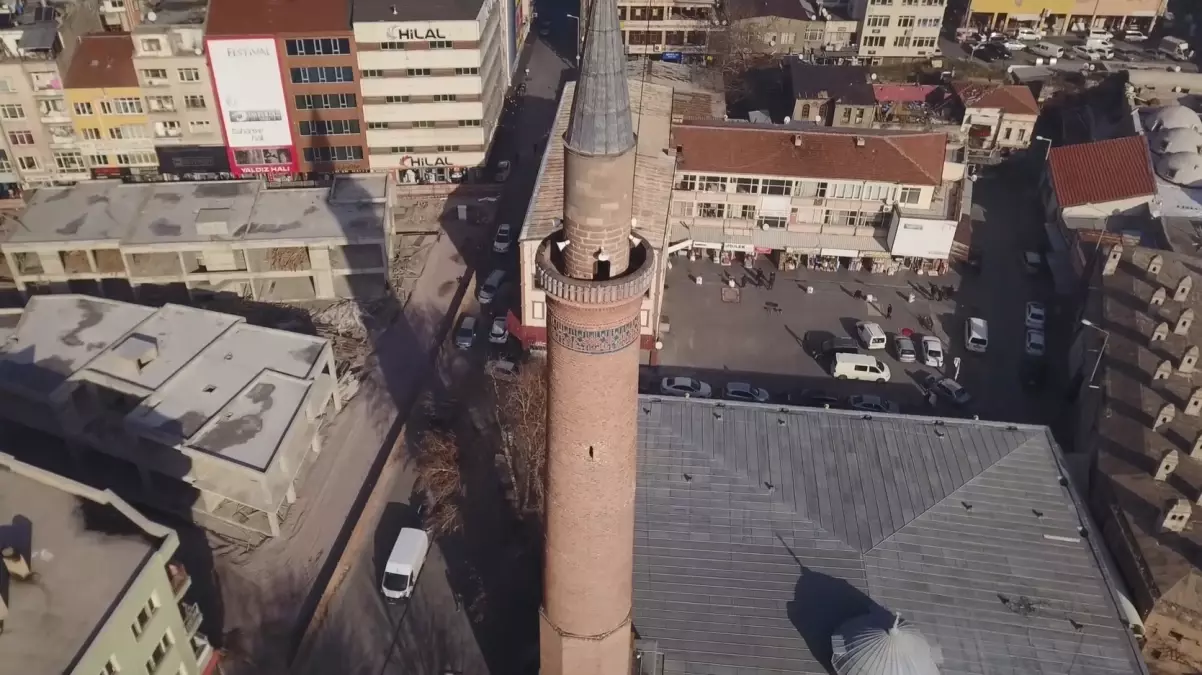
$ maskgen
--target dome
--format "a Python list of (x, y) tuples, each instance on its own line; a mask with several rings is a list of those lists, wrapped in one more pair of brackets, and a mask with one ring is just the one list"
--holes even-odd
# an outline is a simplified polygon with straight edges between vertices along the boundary
[(1156, 173), (1165, 180), (1186, 187), (1202, 187), (1202, 156), (1193, 152), (1179, 152), (1164, 154), (1154, 158)]
[(942, 657), (937, 647), (932, 647), (917, 628), (897, 615), (878, 610), (852, 619), (842, 625), (832, 640), (833, 652), (832, 664), (838, 675), (938, 675)]
[(1144, 127), (1152, 132), (1166, 129), (1191, 129), (1202, 132), (1202, 120), (1196, 112), (1182, 105), (1168, 105), (1163, 107), (1153, 108), (1146, 113)]
[(1155, 131), (1148, 133), (1149, 147), (1155, 154), (1177, 153), (1198, 153), (1202, 148), (1202, 133), (1192, 128), (1174, 128)]

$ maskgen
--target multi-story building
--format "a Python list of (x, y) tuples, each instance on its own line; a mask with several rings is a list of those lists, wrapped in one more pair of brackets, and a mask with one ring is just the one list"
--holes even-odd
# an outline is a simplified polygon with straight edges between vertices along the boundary
[(1044, 31), (1049, 34), (1060, 35), (1069, 32), (1084, 32), (1091, 29), (1116, 30), (1123, 28), (1141, 30), (1146, 34), (1151, 32), (1167, 7), (1167, 0), (972, 0), (964, 17), (963, 29), (986, 31), (1012, 31), (1021, 28), (1030, 28)]
[(873, 64), (929, 58), (939, 53), (938, 42), (947, 0), (854, 0), (850, 6), (852, 16), (860, 22), (859, 57)]
[(986, 151), (991, 154), (998, 151), (1007, 152), (1029, 147), (1033, 141), (1035, 124), (1039, 114), (1039, 107), (1030, 89), (1026, 86), (959, 82), (952, 85), (956, 98), (956, 112), (961, 115), (961, 135), (969, 152)]
[(4, 132), (4, 156), (0, 158), (0, 189), (6, 195), (12, 194), (17, 183), (26, 187), (67, 183), (89, 177), (72, 124), (69, 107), (65, 98), (63, 74), (79, 46), (78, 36), (100, 29), (96, 2), (89, 1), (34, 9), (17, 15), (9, 6), (0, 10), (0, 69), (0, 127)]
[(66, 99), (82, 157), (93, 177), (126, 177), (134, 179), (153, 179), (158, 177), (158, 161), (154, 149), (153, 134), (139, 82), (133, 63), (133, 42), (128, 34), (106, 33), (81, 37), (64, 80)]
[(618, 6), (623, 38), (628, 54), (637, 55), (652, 55), (665, 53), (692, 54), (707, 54), (711, 33), (722, 28), (721, 24), (719, 3), (714, 0), (654, 0), (647, 2), (636, 0), (623, 0)]
[(482, 165), (495, 132), (511, 77), (506, 9), (512, 0), (470, 0), (452, 3), (433, 3), (416, 0), (354, 0), (353, 25), (361, 79), (361, 92), (370, 170), (396, 172), (400, 181), (408, 183), (458, 181), (468, 169)]
[(811, 122), (824, 126), (872, 128), (877, 116), (877, 103), (868, 68), (862, 66), (840, 65), (813, 65), (795, 57), (788, 62), (793, 100), (793, 120)]
[(233, 174), (238, 176), (251, 175), (314, 177), (368, 170), (365, 128), (359, 97), (359, 71), (349, 19), (351, 10), (345, 0), (311, 0), (301, 3), (244, 2), (240, 0), (212, 0), (206, 27), (207, 50)]
[(208, 0), (167, 0), (155, 3), (155, 10), (147, 12), (146, 20), (136, 25), (132, 32), (134, 69), (145, 97), (146, 111), (149, 117), (160, 174), (169, 179), (219, 179), (232, 177), (222, 137), (217, 103), (204, 50), (203, 28)]
[(175, 531), (148, 519), (110, 490), (97, 489), (0, 454), (0, 546), (5, 552), (0, 570), (0, 620), (6, 629), (0, 636), (0, 674), (9, 675), (28, 673), (61, 673), (65, 675), (88, 675), (145, 672), (178, 675), (208, 675), (218, 667), (219, 657), (199, 629), (204, 618), (197, 603), (187, 596), (192, 582), (184, 565), (172, 559), (180, 544)]
[(737, 46), (763, 53), (784, 54), (805, 54), (817, 57), (849, 50), (856, 37), (858, 23), (838, 10), (832, 10), (811, 0), (737, 0), (726, 5), (731, 35)]

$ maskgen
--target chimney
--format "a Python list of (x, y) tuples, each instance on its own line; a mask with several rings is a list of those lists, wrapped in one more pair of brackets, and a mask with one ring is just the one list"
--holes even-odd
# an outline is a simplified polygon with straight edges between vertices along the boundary
[(1179, 335), (1186, 335), (1188, 334), (1194, 318), (1194, 312), (1192, 308), (1186, 308), (1181, 314), (1174, 325), (1173, 330), (1174, 334)]
[(793, 143), (795, 147), (801, 147), (803, 142), (802, 134), (793, 134)]
[(1110, 247), (1107, 258), (1101, 273), (1105, 276), (1113, 275), (1116, 270), (1122, 255), (1123, 249), (1121, 245), (1116, 244)]
[(1167, 298), (1167, 293), (1164, 287), (1158, 287), (1152, 296), (1149, 302), (1149, 308), (1162, 306)]
[(1173, 421), (1176, 414), (1176, 408), (1170, 403), (1166, 403), (1159, 411), (1153, 423), (1152, 428), (1153, 431), (1157, 430), (1164, 425)]
[(1177, 450), (1170, 450), (1163, 456), (1161, 461), (1157, 468), (1156, 473), (1154, 477), (1156, 481), (1164, 481), (1174, 472), (1178, 465), (1179, 461), (1179, 454)]
[(23, 555), (13, 546), (7, 546), (0, 550), (0, 558), (3, 558), (4, 565), (11, 577), (18, 580), (23, 580), (29, 578), (31, 571), (28, 562)]
[(866, 141), (864, 137), (857, 136), (855, 139), (855, 145), (858, 147), (863, 147), (866, 145)]
[(1197, 459), (1202, 459), (1202, 432), (1199, 432), (1196, 436), (1190, 451), (1190, 457)]
[(1195, 387), (1191, 393), (1189, 398), (1186, 403), (1183, 412), (1185, 415), (1195, 417), (1202, 413), (1202, 387)]
[(1158, 275), (1163, 266), (1163, 257), (1158, 254), (1151, 258), (1146, 269), (1148, 275), (1154, 277)]
[(1174, 291), (1174, 300), (1178, 302), (1186, 301), (1192, 289), (1192, 276), (1187, 274), (1180, 279)]
[(1184, 353), (1181, 359), (1178, 369), (1180, 373), (1189, 374), (1194, 372), (1199, 358), (1199, 348), (1196, 346), (1190, 346)]
[(1169, 329), (1167, 322), (1161, 322), (1156, 325), (1151, 335), (1150, 342), (1162, 341), (1166, 339)]
[(1161, 360), (1153, 374), (1152, 379), (1153, 382), (1168, 379), (1172, 372), (1172, 363), (1167, 359)]
[(1160, 532), (1179, 532), (1183, 531), (1187, 524), (1192, 513), (1192, 506), (1188, 499), (1176, 499), (1167, 503), (1162, 511), (1159, 527)]

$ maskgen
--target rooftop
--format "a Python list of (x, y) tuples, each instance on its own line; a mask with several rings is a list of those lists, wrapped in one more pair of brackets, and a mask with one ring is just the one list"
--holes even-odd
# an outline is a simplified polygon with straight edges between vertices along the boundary
[(615, 0), (591, 0), (580, 58), (579, 73), (564, 142), (572, 150), (586, 155), (617, 156), (629, 151), (635, 144), (634, 131), (626, 69), (626, 54)]
[(953, 89), (966, 108), (985, 108), (1000, 109), (1002, 113), (1013, 115), (1039, 115), (1039, 107), (1029, 87), (1022, 85), (989, 84), (962, 82), (953, 83)]
[[(636, 136), (636, 160), (633, 199), (633, 207), (636, 224), (634, 229), (657, 248), (661, 247), (664, 239), (674, 174), (674, 158), (668, 154), (673, 91), (670, 87), (643, 83), (632, 78), (629, 83), (631, 113)], [(576, 84), (570, 81), (565, 86), (540, 169), (535, 190), (525, 217), (520, 239), (541, 241), (556, 229), (556, 220), (563, 216), (563, 175), (564, 159), (563, 136), (567, 126)]]
[(736, 20), (741, 19), (763, 17), (776, 17), (804, 21), (841, 20), (848, 20), (841, 9), (828, 7), (819, 7), (822, 0), (754, 0), (736, 0), (730, 6), (730, 16)]
[(443, 21), (472, 21), (476, 20), (483, 5), (483, 0), (442, 0), (438, 2), (429, 2), (425, 0), (352, 0), (352, 23), (386, 21), (390, 22)]
[(1089, 204), (1096, 204), (1154, 195), (1157, 190), (1145, 137), (1137, 135), (1113, 139), (1051, 148), (1048, 159), (1050, 176), (1060, 208), (1064, 208)]
[(838, 65), (815, 65), (802, 61), (800, 57), (795, 57), (789, 61), (792, 91), (795, 99), (830, 99), (840, 103), (871, 106), (876, 104), (875, 94), (869, 78), (869, 68), (862, 66)]
[(634, 620), (640, 637), (655, 642), (665, 657), (664, 673), (793, 674), (828, 675), (834, 634), (847, 620), (881, 609), (897, 612), (941, 652), (946, 674), (1055, 672), (1059, 675), (1128, 675), (1146, 672), (1134, 641), (1120, 619), (1120, 611), (1096, 549), (1097, 536), (1081, 537), (1079, 528), (1090, 527), (1083, 505), (1064, 484), (1060, 453), (1046, 428), (974, 421), (857, 413), (640, 397)]
[(266, 470), (295, 418), (304, 416), (303, 403), (315, 377), (325, 365), (320, 359), (327, 344), (322, 338), (250, 325), (239, 317), (168, 303), (159, 309), (81, 295), (50, 295), (31, 298), (13, 334), (0, 351), (0, 388), (21, 397), (40, 400), (55, 396), (67, 381), (83, 381), (134, 397), (139, 402), (124, 418), (124, 427), (155, 442), (224, 459), (258, 471)]
[[(12, 470), (20, 464), (0, 454), (0, 545), (13, 545), (26, 556), (36, 581), (10, 578), (6, 589), (10, 612), (0, 639), (0, 675), (25, 675), (31, 673), (70, 673), (115, 604), (162, 544), (160, 537), (153, 536), (111, 504), (78, 495), (92, 490), (57, 477), (39, 479), (41, 472)], [(78, 491), (68, 491), (62, 485), (74, 485)], [(115, 501), (111, 493), (98, 493)]]
[(240, 0), (210, 0), (208, 20), (205, 31), (206, 35), (212, 38), (237, 36), (260, 37), (267, 35), (308, 34), (321, 33), (326, 36), (350, 32), (350, 8), (348, 0), (259, 0), (251, 3)]
[(133, 42), (127, 33), (85, 35), (80, 38), (64, 79), (64, 89), (135, 88), (139, 86), (133, 62)]
[(680, 124), (673, 128), (673, 144), (682, 150), (678, 168), (682, 171), (874, 181), (919, 185), (939, 185), (942, 181), (947, 141), (947, 134), (940, 133), (827, 128), (815, 131), (742, 123), (711, 123)]
[(386, 175), (367, 175), (338, 178), (331, 188), (268, 189), (262, 182), (248, 181), (129, 184), (109, 180), (81, 182), (72, 187), (39, 189), (31, 198), (18, 227), (12, 229), (2, 244), (13, 246), (59, 243), (84, 248), (89, 244), (164, 245), (217, 242), (277, 242), (281, 240), (330, 240), (363, 243), (383, 241), (384, 235)]
[(172, 26), (191, 25), (203, 25), (207, 15), (209, 0), (156, 0), (153, 6), (154, 17), (153, 21), (148, 20), (133, 29), (135, 33)]

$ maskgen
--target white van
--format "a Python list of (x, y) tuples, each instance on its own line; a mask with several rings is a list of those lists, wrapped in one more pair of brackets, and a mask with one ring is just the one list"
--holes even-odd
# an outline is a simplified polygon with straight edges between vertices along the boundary
[(1062, 46), (1047, 42), (1038, 42), (1029, 46), (1027, 51), (1038, 56), (1049, 58), (1063, 58), (1065, 51)]
[(872, 322), (858, 322), (856, 325), (856, 333), (864, 347), (870, 350), (881, 349), (885, 349), (887, 344), (887, 336), (879, 324)]
[(965, 324), (965, 345), (968, 350), (979, 353), (985, 353), (988, 346), (988, 324), (984, 319), (973, 317), (967, 320)]
[(880, 382), (888, 382), (892, 376), (889, 367), (871, 355), (837, 353), (834, 357), (831, 368), (832, 375), (839, 379), (850, 379)]
[(412, 594), (429, 548), (429, 537), (423, 530), (411, 528), (402, 528), (387, 559), (382, 581), (381, 590), (386, 599), (391, 602), (409, 598)]

